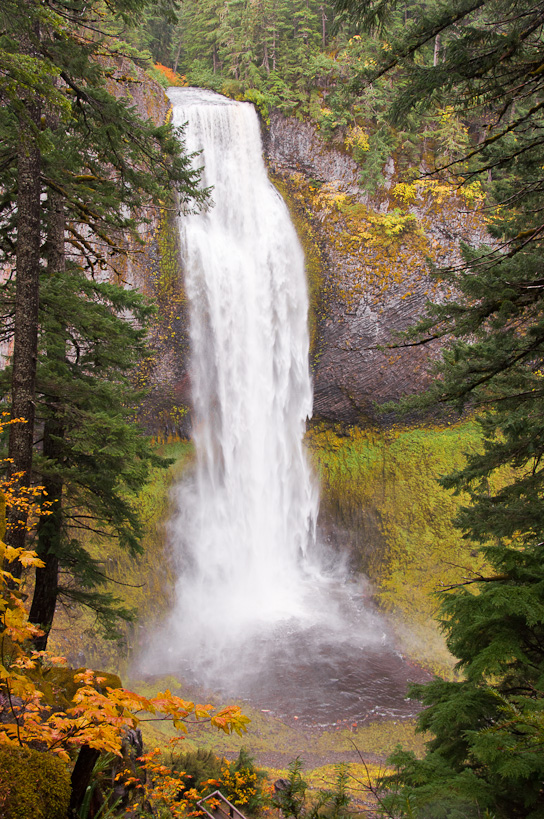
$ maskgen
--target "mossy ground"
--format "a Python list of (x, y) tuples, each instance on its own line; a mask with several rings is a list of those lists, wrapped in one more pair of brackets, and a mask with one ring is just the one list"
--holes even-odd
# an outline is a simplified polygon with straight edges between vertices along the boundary
[(51, 754), (28, 748), (4, 745), (0, 749), (0, 816), (6, 819), (60, 819), (66, 818), (70, 795), (70, 782), (68, 769), (59, 759)]
[(367, 573), (374, 585), (374, 598), (381, 609), (389, 613), (395, 625), (403, 652), (437, 673), (448, 675), (452, 674), (453, 661), (446, 648), (436, 618), (440, 593), (473, 571), (481, 569), (481, 557), (470, 548), (453, 524), (458, 510), (469, 498), (444, 489), (438, 479), (463, 465), (467, 455), (478, 450), (482, 444), (477, 424), (465, 421), (440, 427), (368, 429), (315, 426), (308, 434), (308, 444), (322, 485), (322, 518), (332, 519), (343, 528), (352, 549), (352, 566)]

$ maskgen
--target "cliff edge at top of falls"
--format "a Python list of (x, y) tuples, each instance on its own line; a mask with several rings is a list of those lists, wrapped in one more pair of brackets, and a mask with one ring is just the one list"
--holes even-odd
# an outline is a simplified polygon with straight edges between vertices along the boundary
[[(383, 185), (372, 196), (365, 192), (359, 182), (361, 168), (343, 145), (323, 141), (314, 125), (272, 111), (269, 126), (263, 126), (263, 144), (271, 178), (288, 203), (306, 252), (310, 291), (310, 317), (314, 390), (314, 417), (337, 422), (366, 424), (378, 420), (375, 406), (426, 388), (429, 365), (439, 350), (428, 345), (400, 350), (382, 350), (397, 332), (408, 328), (422, 313), (428, 299), (447, 299), (451, 292), (430, 273), (429, 259), (439, 267), (460, 261), (460, 242), (477, 245), (486, 240), (485, 222), (478, 212), (478, 193), (469, 189), (461, 194), (455, 188), (428, 177), (401, 185), (398, 170), (402, 158), (391, 157), (385, 165)], [(142, 411), (142, 419), (149, 432), (158, 436), (189, 433), (188, 322), (180, 268), (179, 241), (174, 214), (163, 212), (146, 226), (145, 249), (139, 260), (130, 264), (128, 280), (159, 301), (159, 316), (152, 340), (154, 354), (146, 369), (145, 382), (151, 390)], [(166, 116), (170, 104), (161, 88), (148, 78), (140, 87), (134, 104), (149, 115), (150, 96), (153, 100), (154, 116)]]

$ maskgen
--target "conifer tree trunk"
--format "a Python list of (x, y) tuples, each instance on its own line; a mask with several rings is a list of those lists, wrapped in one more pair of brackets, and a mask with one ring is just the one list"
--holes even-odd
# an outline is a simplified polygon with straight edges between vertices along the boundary
[[(36, 134), (23, 116), (19, 119), (18, 169), (16, 282), (16, 297), (11, 402), (11, 418), (24, 419), (25, 423), (16, 423), (11, 426), (9, 441), (10, 475), (18, 487), (30, 487), (32, 466), (35, 408), (35, 390), (37, 355), (40, 254), (40, 184), (41, 156)], [(9, 515), (6, 542), (16, 548), (23, 548), (25, 544), (27, 516), (26, 510), (12, 510)], [(38, 103), (29, 103), (26, 107), (28, 118), (38, 128), (40, 119), (40, 108)], [(12, 574), (19, 575), (21, 566), (17, 561), (10, 568)], [(29, 46), (22, 51), (29, 53)]]
[(181, 54), (181, 51), (183, 43), (183, 38), (181, 34), (180, 33), (178, 45), (175, 56), (173, 65), (173, 69), (174, 73), (177, 73), (178, 66)]
[(325, 3), (322, 3), (320, 7), (321, 14), (322, 30), (322, 49), (325, 50), (326, 46), (326, 26), (327, 20), (325, 7)]
[(263, 51), (263, 58), (262, 65), (265, 69), (268, 77), (270, 74), (270, 68), (268, 50), (266, 41), (264, 42)]
[(433, 65), (435, 68), (438, 64), (439, 60), (441, 40), (438, 33), (435, 37), (434, 47), (433, 60)]
[[(47, 514), (42, 514), (38, 526), (38, 541), (36, 550), (45, 566), (36, 570), (35, 587), (29, 618), (30, 622), (40, 626), (44, 633), (33, 641), (37, 650), (45, 650), (55, 611), (58, 594), (58, 576), (60, 541), (63, 521), (62, 502), (63, 482), (60, 476), (46, 478), (44, 482), (44, 496), (48, 505)], [(49, 203), (49, 221), (47, 243), (47, 272), (50, 277), (62, 275), (65, 270), (65, 219), (63, 198), (58, 194), (50, 191), (48, 195)], [(62, 458), (62, 440), (65, 431), (63, 422), (54, 396), (48, 396), (46, 403), (47, 417), (44, 425), (43, 446), (43, 455), (54, 464), (60, 463)], [(47, 355), (49, 359), (60, 357), (63, 361), (66, 355), (65, 342), (53, 339), (47, 343)]]

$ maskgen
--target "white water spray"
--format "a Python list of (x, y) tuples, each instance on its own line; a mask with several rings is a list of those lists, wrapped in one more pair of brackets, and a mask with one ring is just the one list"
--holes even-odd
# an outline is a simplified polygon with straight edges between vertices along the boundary
[(307, 297), (303, 254), (284, 202), (267, 177), (262, 157), (259, 121), (252, 105), (234, 102), (212, 92), (193, 89), (175, 89), (170, 92), (175, 126), (188, 122), (185, 133), (188, 152), (201, 151), (196, 164), (204, 166), (204, 186), (212, 186), (213, 205), (204, 213), (182, 217), (179, 223), (185, 270), (185, 286), (190, 307), (191, 369), (193, 404), (193, 433), (197, 459), (195, 481), (180, 488), (180, 512), (173, 524), (174, 538), (187, 558), (177, 592), (178, 601), (172, 620), (178, 622), (183, 652), (216, 657), (228, 645), (271, 624), (304, 616), (304, 592), (315, 536), (318, 496), (303, 448), (304, 425), (312, 410), (312, 390), (308, 366)]
[[(141, 669), (153, 673), (175, 672), (187, 679), (233, 694), (274, 702), (285, 711), (304, 708), (299, 697), (307, 695), (307, 715), (314, 720), (319, 711), (328, 720), (332, 696), (346, 713), (357, 715), (372, 707), (388, 686), (396, 691), (390, 698), (395, 709), (400, 689), (380, 660), (385, 626), (363, 599), (364, 579), (346, 583), (346, 574), (322, 571), (315, 541), (318, 494), (304, 451), (303, 436), (313, 402), (308, 362), (307, 297), (303, 254), (285, 204), (268, 179), (262, 157), (259, 122), (253, 107), (201, 89), (170, 89), (174, 125), (184, 125), (188, 152), (200, 151), (196, 164), (204, 168), (203, 184), (212, 187), (213, 205), (205, 212), (181, 217), (179, 224), (190, 318), (193, 433), (196, 451), (195, 472), (176, 489), (178, 510), (169, 529), (180, 578), (176, 587), (176, 602), (167, 624), (148, 649)], [(361, 677), (361, 651), (367, 651)]]

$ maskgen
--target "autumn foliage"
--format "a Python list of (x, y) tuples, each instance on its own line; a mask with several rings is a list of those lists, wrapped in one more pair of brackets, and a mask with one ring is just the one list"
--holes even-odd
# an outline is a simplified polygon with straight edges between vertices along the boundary
[(163, 74), (169, 82), (171, 86), (175, 86), (182, 87), (187, 85), (186, 78), (176, 73), (170, 68), (159, 63), (155, 63), (154, 66), (155, 69)]
[[(89, 669), (68, 669), (63, 658), (32, 649), (32, 641), (41, 631), (28, 621), (20, 580), (7, 570), (18, 563), (25, 567), (37, 567), (43, 564), (32, 551), (10, 548), (0, 539), (0, 746), (34, 749), (56, 757), (70, 766), (82, 747), (121, 758), (124, 738), (127, 731), (146, 721), (167, 720), (183, 735), (190, 723), (207, 722), (221, 731), (243, 733), (249, 721), (235, 705), (215, 711), (211, 705), (200, 705), (174, 695), (168, 690), (149, 698), (119, 687), (112, 675), (101, 675)], [(165, 771), (158, 770), (154, 762), (158, 752), (154, 752), (142, 761), (153, 762), (152, 791), (158, 788), (162, 799), (172, 785)], [(12, 503), (11, 487), (0, 483), (0, 538), (5, 531), (6, 502)], [(63, 680), (69, 679), (70, 685), (55, 686), (61, 668)], [(70, 688), (69, 702), (63, 693)], [(161, 773), (165, 782), (157, 784)]]
[[(47, 670), (64, 664), (64, 659), (28, 649), (28, 645), (38, 630), (28, 621), (17, 579), (3, 569), (0, 574), (0, 745), (33, 748), (56, 756), (69, 765), (82, 747), (122, 757), (123, 738), (129, 729), (135, 729), (140, 723), (151, 720), (169, 720), (182, 736), (189, 724), (204, 721), (225, 732), (244, 733), (248, 720), (236, 705), (214, 712), (212, 705), (199, 705), (174, 695), (168, 690), (149, 698), (119, 687), (107, 685), (107, 678), (87, 669), (71, 672), (76, 689), (68, 707), (61, 708), (44, 695), (43, 684), (47, 679)], [(159, 751), (155, 751), (141, 761), (150, 763), (150, 795), (162, 800), (179, 791), (178, 776), (169, 774), (168, 769), (154, 763)], [(26, 565), (39, 565), (39, 560), (30, 552), (3, 547), (10, 561), (21, 560)]]

